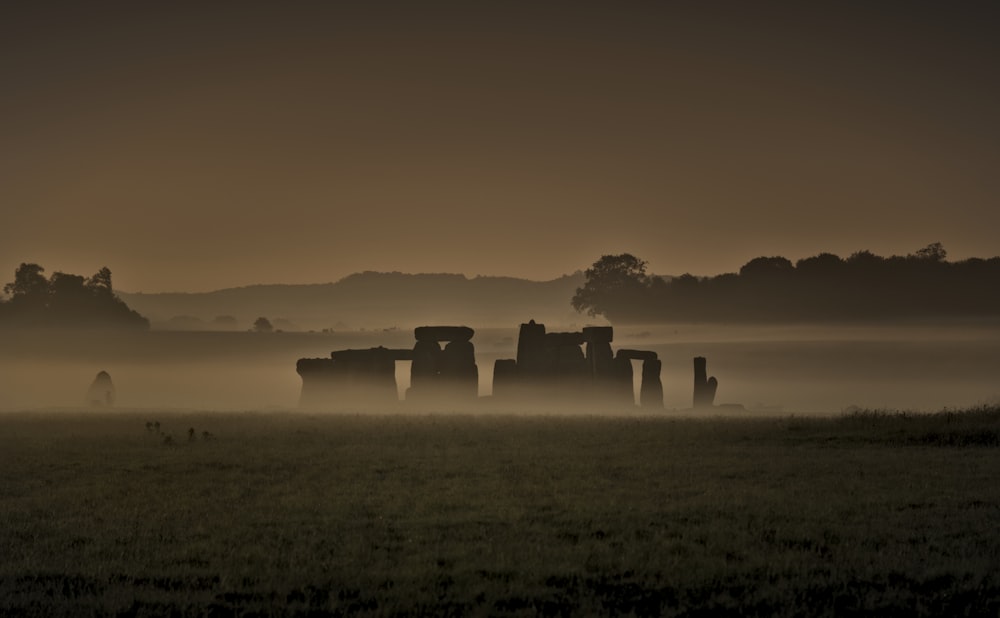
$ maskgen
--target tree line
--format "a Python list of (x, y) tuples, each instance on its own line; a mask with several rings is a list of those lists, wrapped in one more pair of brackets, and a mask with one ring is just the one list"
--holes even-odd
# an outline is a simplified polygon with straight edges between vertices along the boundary
[(604, 255), (585, 271), (585, 285), (577, 290), (570, 303), (576, 310), (617, 323), (715, 322), (722, 321), (849, 321), (936, 317), (979, 317), (1000, 316), (1000, 257), (949, 262), (943, 245), (937, 242), (908, 255), (884, 257), (862, 250), (844, 258), (827, 252), (793, 262), (783, 257), (758, 257), (745, 264), (738, 272), (703, 278), (687, 274), (676, 277), (660, 277), (646, 274), (646, 262), (630, 254)]
[(42, 266), (32, 263), (22, 263), (15, 271), (14, 280), (3, 287), (3, 293), (9, 297), (0, 301), (0, 325), (10, 326), (49, 327), (122, 327), (138, 329), (149, 329), (149, 321), (131, 308), (116, 295), (113, 289), (111, 271), (106, 266), (90, 277), (60, 272), (53, 273), (51, 277), (46, 277)]

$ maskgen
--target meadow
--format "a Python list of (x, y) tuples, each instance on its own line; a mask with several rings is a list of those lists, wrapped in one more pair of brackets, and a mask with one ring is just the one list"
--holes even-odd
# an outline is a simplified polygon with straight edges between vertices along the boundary
[(27, 616), (658, 615), (671, 616), (996, 615), (1000, 610), (1000, 407), (929, 414), (858, 411), (827, 417), (532, 416), (495, 414), (415, 414), (400, 408), (384, 414), (270, 412), (66, 411), (6, 412), (0, 419), (0, 616)]

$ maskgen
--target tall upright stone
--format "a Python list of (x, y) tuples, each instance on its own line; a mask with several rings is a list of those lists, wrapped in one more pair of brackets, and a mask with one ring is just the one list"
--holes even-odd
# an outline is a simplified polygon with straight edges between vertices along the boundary
[(413, 349), (413, 358), (411, 366), (411, 385), (415, 387), (432, 380), (439, 373), (442, 360), (442, 350), (440, 345), (437, 341), (429, 340), (417, 341)]
[(442, 381), (451, 383), (455, 390), (455, 395), (465, 398), (478, 396), (478, 368), (475, 361), (475, 348), (471, 341), (460, 339), (449, 341), (445, 347), (441, 356), (440, 376)]
[(302, 380), (299, 403), (300, 407), (314, 407), (326, 404), (332, 401), (337, 392), (337, 380), (338, 368), (335, 361), (330, 358), (300, 358), (296, 364), (296, 370)]
[(647, 408), (663, 408), (663, 390), (661, 378), (661, 370), (662, 364), (660, 360), (652, 359), (643, 360), (642, 369), (642, 379), (640, 389), (640, 406)]
[(549, 363), (549, 359), (546, 347), (546, 332), (544, 324), (537, 324), (533, 319), (520, 325), (517, 347), (517, 364), (521, 378), (528, 378), (538, 376), (546, 373)]
[(617, 399), (634, 405), (635, 401), (634, 388), (634, 377), (632, 365), (632, 359), (628, 356), (622, 354), (620, 350), (614, 360), (614, 371), (613, 390)]
[(693, 359), (694, 365), (694, 382), (693, 407), (698, 408), (713, 407), (718, 383), (715, 377), (707, 378), (707, 359), (703, 357), (696, 357)]
[(613, 352), (610, 344), (613, 339), (613, 327), (585, 327), (581, 330), (586, 344), (585, 349), (588, 366), (592, 377), (598, 378), (611, 374), (613, 359)]
[(518, 387), (518, 373), (517, 364), (515, 359), (497, 359), (494, 364), (493, 375), (493, 397), (496, 399), (507, 399), (517, 395)]

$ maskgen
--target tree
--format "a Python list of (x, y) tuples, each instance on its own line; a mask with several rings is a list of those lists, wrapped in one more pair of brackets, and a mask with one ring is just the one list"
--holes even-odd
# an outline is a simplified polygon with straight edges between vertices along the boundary
[(4, 285), (3, 291), (11, 296), (13, 301), (23, 300), (38, 300), (43, 304), (49, 292), (49, 282), (43, 274), (45, 269), (38, 264), (30, 263), (21, 263), (15, 272), (14, 281)]
[(61, 321), (73, 321), (85, 319), (98, 308), (94, 300), (92, 291), (85, 284), (86, 280), (82, 276), (58, 272), (54, 272), (50, 278), (49, 289), (48, 313), (51, 319)]
[(940, 241), (929, 245), (917, 251), (914, 257), (918, 259), (931, 261), (934, 262), (942, 262), (947, 258), (947, 253)]
[(111, 272), (109, 268), (103, 267), (87, 281), (87, 287), (99, 294), (103, 294), (109, 296), (113, 295)]
[(755, 258), (747, 263), (740, 269), (739, 273), (741, 277), (769, 277), (780, 276), (790, 274), (794, 271), (794, 266), (787, 258), (776, 256), (774, 257), (761, 257)]
[(876, 255), (868, 250), (863, 250), (852, 253), (846, 260), (848, 264), (855, 268), (861, 268), (865, 269), (875, 267), (884, 264), (885, 260), (880, 256)]
[(603, 315), (609, 319), (625, 319), (645, 311), (648, 300), (650, 280), (646, 273), (646, 262), (626, 253), (617, 255), (604, 255), (585, 271), (586, 282), (583, 287), (577, 289), (571, 301), (572, 306), (579, 312), (585, 312), (591, 316)]
[(844, 262), (839, 256), (829, 253), (821, 253), (817, 255), (796, 261), (795, 271), (800, 275), (822, 278), (837, 274), (843, 271)]
[(11, 300), (3, 304), (3, 320), (9, 324), (54, 327), (122, 327), (149, 329), (148, 320), (130, 308), (113, 293), (111, 286), (111, 271), (106, 267), (90, 278), (56, 271), (49, 280), (43, 275), (44, 269), (37, 264), (22, 263), (15, 272), (14, 281), (3, 286), (4, 292), (11, 295)]
[(253, 332), (265, 333), (269, 333), (273, 331), (273, 326), (269, 320), (265, 317), (258, 317), (255, 321), (252, 328)]
[(679, 276), (666, 280), (645, 274), (645, 263), (628, 254), (604, 256), (586, 271), (586, 284), (577, 289), (570, 303), (579, 311), (604, 316), (614, 323), (651, 323), (741, 320), (755, 321), (826, 321), (920, 317), (999, 316), (1000, 310), (1000, 257), (948, 262), (946, 249), (938, 242), (903, 256), (882, 257), (866, 250), (853, 253), (845, 259), (828, 252), (802, 259), (794, 264), (780, 256), (754, 258), (736, 272), (711, 277)]

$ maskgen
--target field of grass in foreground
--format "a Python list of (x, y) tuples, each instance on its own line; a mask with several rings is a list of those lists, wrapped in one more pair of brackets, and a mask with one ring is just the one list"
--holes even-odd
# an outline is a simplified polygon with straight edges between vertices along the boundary
[(212, 616), (459, 615), (996, 615), (1000, 610), (1000, 408), (914, 416), (861, 412), (837, 418), (706, 419), (480, 416), (371, 416), (274, 413), (13, 413), (0, 415), (0, 616), (151, 615)]

